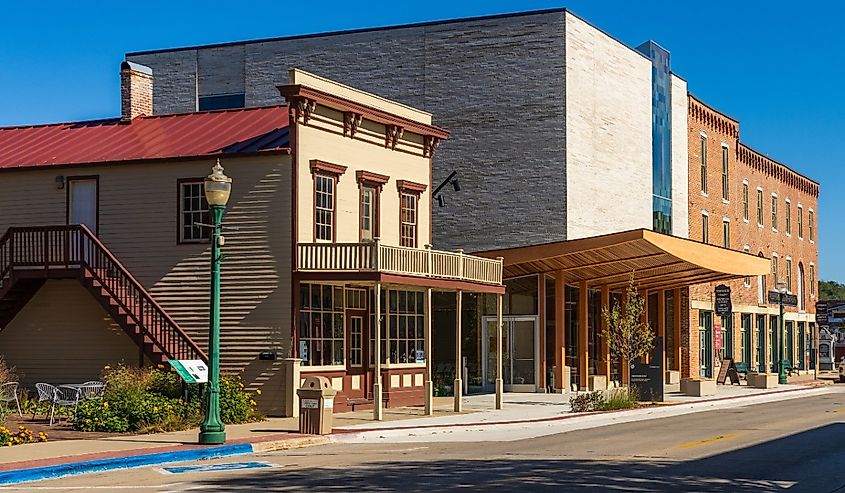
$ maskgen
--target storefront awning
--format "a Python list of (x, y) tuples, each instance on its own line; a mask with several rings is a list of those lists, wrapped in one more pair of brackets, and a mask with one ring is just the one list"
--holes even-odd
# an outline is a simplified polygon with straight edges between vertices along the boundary
[(532, 274), (564, 271), (567, 283), (587, 282), (591, 286), (609, 286), (613, 289), (626, 285), (633, 271), (639, 289), (649, 290), (677, 288), (695, 284), (768, 274), (770, 267), (769, 259), (642, 229), (580, 239), (475, 253), (490, 258), (504, 257), (504, 277), (509, 278)]

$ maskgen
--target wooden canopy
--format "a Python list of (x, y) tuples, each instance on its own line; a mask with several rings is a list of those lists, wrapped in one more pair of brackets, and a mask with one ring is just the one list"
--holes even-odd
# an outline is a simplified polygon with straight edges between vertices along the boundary
[(504, 277), (509, 278), (532, 274), (565, 271), (566, 283), (586, 281), (591, 286), (623, 287), (629, 280), (632, 272), (640, 289), (649, 290), (677, 288), (695, 284), (768, 274), (770, 269), (770, 259), (642, 229), (593, 237), (476, 253), (479, 257), (504, 257)]

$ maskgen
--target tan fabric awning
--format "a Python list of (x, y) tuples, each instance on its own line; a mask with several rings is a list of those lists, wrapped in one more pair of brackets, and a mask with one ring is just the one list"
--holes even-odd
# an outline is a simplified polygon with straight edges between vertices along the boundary
[(632, 272), (639, 287), (646, 290), (677, 288), (695, 284), (768, 274), (770, 269), (769, 259), (643, 229), (587, 238), (514, 248), (480, 252), (475, 255), (492, 258), (504, 257), (504, 278), (531, 274), (564, 271), (567, 284), (584, 281), (593, 286), (609, 285), (613, 289), (627, 284)]

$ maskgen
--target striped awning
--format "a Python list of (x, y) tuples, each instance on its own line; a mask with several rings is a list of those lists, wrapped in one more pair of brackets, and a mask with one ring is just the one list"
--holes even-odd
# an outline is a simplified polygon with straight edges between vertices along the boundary
[(650, 290), (678, 288), (695, 284), (769, 274), (770, 259), (642, 229), (630, 231), (579, 239), (475, 253), (480, 256), (492, 258), (504, 257), (503, 277), (510, 278), (529, 274), (563, 272), (568, 283), (584, 282), (592, 286), (608, 286), (612, 289), (626, 285), (632, 273), (640, 289)]

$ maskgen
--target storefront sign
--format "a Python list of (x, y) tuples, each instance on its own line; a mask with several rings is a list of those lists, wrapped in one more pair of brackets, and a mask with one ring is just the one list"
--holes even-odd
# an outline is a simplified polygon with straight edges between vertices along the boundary
[(829, 304), (825, 301), (821, 301), (816, 303), (815, 307), (816, 313), (815, 315), (816, 321), (819, 325), (825, 326), (829, 325), (828, 314), (827, 309)]
[(722, 316), (726, 316), (732, 314), (731, 288), (726, 285), (723, 284), (716, 286), (714, 294), (715, 301), (714, 304), (715, 314)]
[(798, 300), (797, 295), (788, 293), (782, 294), (778, 291), (773, 290), (768, 292), (768, 302), (774, 304), (780, 304), (782, 295), (782, 301), (784, 306), (798, 306)]
[(723, 346), (722, 333), (721, 326), (718, 322), (714, 326), (714, 351), (721, 351)]
[(656, 337), (654, 341), (654, 346), (649, 363), (642, 363), (640, 359), (634, 360), (630, 366), (630, 386), (637, 391), (638, 395), (641, 400), (650, 400), (660, 402), (664, 401), (664, 382), (665, 370), (662, 365), (663, 359), (663, 341), (661, 337)]
[(423, 350), (416, 350), (415, 358), (415, 362), (418, 363), (425, 363), (425, 355)]
[(206, 383), (208, 380), (208, 368), (205, 362), (201, 360), (168, 360), (175, 372), (182, 378), (185, 383)]

